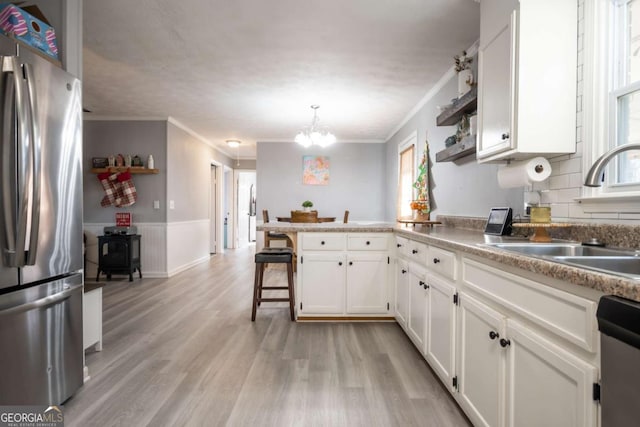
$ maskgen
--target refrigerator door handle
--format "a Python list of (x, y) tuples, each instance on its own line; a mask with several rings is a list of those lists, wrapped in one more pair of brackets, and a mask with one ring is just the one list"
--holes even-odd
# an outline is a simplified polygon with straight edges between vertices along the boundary
[[(5, 222), (10, 219), (12, 224), (5, 225), (16, 231), (9, 233), (13, 238), (8, 240), (5, 250), (5, 261), (8, 267), (20, 267), (24, 265), (25, 259), (24, 253), (26, 244), (29, 198), (29, 194), (27, 190), (27, 184), (31, 179), (30, 159), (28, 153), (30, 142), (30, 132), (27, 119), (28, 113), (24, 99), (24, 92), (22, 78), (22, 69), (16, 56), (4, 56), (2, 60), (2, 73), (12, 73), (13, 79), (13, 89), (15, 96), (15, 109), (17, 113), (18, 138), (17, 143), (17, 156), (18, 198), (17, 221), (13, 223), (13, 211), (9, 215), (5, 215)], [(13, 117), (13, 112), (7, 109), (13, 109), (14, 105), (4, 103), (4, 121), (7, 125), (7, 117)], [(5, 209), (13, 210), (12, 203), (4, 200)]]
[(0, 311), (0, 318), (9, 315), (14, 315), (36, 309), (46, 308), (47, 307), (58, 303), (70, 297), (75, 292), (82, 288), (82, 284), (73, 286), (64, 285), (64, 290), (56, 294), (49, 296), (27, 303), (5, 309)]
[(41, 185), (41, 141), (38, 120), (35, 81), (30, 64), (24, 63), (24, 75), (26, 82), (27, 90), (28, 112), (31, 144), (29, 146), (29, 155), (32, 167), (31, 171), (32, 179), (31, 207), (29, 243), (27, 248), (26, 265), (34, 265), (36, 261), (38, 236), (39, 232), (40, 217)]

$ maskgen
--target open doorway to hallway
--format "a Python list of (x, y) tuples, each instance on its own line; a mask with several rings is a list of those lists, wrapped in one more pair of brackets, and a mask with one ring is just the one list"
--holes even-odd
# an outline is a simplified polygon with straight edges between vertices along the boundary
[(256, 174), (255, 170), (236, 170), (236, 183), (237, 217), (236, 247), (242, 248), (254, 243), (256, 239)]

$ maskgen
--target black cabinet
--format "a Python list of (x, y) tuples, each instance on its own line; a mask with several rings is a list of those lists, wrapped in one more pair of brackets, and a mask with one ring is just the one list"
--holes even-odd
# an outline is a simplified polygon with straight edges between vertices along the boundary
[(98, 282), (101, 272), (105, 273), (109, 281), (112, 274), (129, 274), (129, 281), (133, 281), (133, 272), (138, 271), (140, 279), (142, 278), (140, 260), (141, 235), (106, 235), (104, 236), (98, 236), (98, 270), (96, 280)]

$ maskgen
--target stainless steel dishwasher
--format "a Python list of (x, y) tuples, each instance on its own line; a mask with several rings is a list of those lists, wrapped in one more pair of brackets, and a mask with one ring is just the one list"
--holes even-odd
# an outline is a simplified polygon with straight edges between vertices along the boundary
[(597, 313), (598, 323), (601, 336), (601, 411), (603, 427), (613, 427), (638, 425), (640, 418), (640, 303), (634, 301), (613, 296), (604, 296), (599, 303)]

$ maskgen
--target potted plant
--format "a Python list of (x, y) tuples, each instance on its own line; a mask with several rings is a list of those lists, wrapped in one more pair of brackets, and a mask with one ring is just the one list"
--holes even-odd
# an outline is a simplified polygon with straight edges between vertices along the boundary
[(313, 205), (313, 203), (311, 201), (307, 200), (302, 203), (303, 211), (308, 212), (310, 211), (310, 209)]

